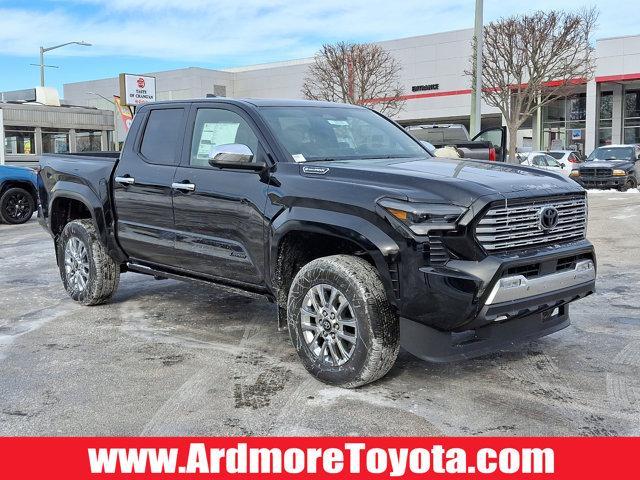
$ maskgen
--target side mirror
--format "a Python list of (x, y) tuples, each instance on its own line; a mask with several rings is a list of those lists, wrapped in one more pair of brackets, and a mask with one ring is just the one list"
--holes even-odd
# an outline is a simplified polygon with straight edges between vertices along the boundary
[(265, 166), (265, 162), (255, 162), (253, 153), (249, 147), (243, 144), (223, 144), (213, 147), (209, 155), (209, 164), (214, 167), (223, 168), (255, 170), (262, 170)]
[(564, 163), (559, 163), (560, 167), (565, 168), (566, 164)]

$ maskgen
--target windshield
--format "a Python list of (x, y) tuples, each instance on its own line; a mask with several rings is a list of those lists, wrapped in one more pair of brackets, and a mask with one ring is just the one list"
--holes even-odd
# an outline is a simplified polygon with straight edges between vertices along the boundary
[(599, 147), (592, 152), (589, 156), (586, 161), (594, 161), (601, 160), (599, 161), (620, 160), (634, 160), (634, 147)]
[(565, 154), (563, 153), (565, 152), (546, 152), (547, 154), (551, 156), (557, 160), (559, 160), (563, 158)]
[(405, 158), (430, 155), (421, 146), (400, 128), (372, 111), (362, 108), (332, 107), (310, 107), (261, 107), (261, 113), (277, 137), (295, 161), (334, 160), (387, 158)]

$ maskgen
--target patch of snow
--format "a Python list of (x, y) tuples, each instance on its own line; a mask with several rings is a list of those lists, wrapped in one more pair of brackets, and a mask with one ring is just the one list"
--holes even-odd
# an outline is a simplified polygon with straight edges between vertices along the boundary
[(619, 190), (611, 189), (606, 190), (590, 189), (586, 190), (589, 195), (606, 194), (616, 193), (617, 194), (636, 194), (640, 193), (640, 191), (636, 188), (632, 189), (630, 189), (625, 192), (620, 192)]

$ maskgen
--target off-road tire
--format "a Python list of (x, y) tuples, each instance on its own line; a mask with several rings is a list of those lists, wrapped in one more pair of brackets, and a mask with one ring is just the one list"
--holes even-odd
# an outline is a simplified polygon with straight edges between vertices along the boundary
[[(347, 255), (336, 255), (316, 259), (307, 264), (298, 272), (293, 281), (288, 295), (287, 316), (288, 326), (291, 339), (305, 368), (314, 376), (322, 382), (346, 388), (355, 388), (372, 382), (384, 376), (393, 367), (399, 351), (399, 319), (388, 301), (384, 287), (376, 269), (366, 261), (358, 257)], [(347, 362), (340, 366), (329, 365), (318, 361), (309, 348), (304, 338), (301, 325), (301, 308), (307, 292), (314, 286), (321, 284), (329, 285), (338, 289), (350, 303), (356, 317), (357, 329), (357, 337), (353, 354)]]
[[(105, 302), (110, 299), (115, 292), (119, 283), (120, 273), (119, 265), (109, 256), (105, 248), (99, 241), (97, 232), (92, 220), (82, 219), (73, 221), (66, 224), (57, 242), (57, 255), (60, 274), (65, 289), (72, 299), (83, 305), (97, 305)], [(65, 250), (67, 243), (73, 238), (77, 239), (85, 246), (89, 263), (89, 272), (86, 287), (81, 291), (71, 285), (67, 278), (65, 267)]]
[[(28, 191), (19, 187), (14, 187), (6, 190), (0, 198), (0, 223), (15, 224), (22, 224), (27, 222), (32, 217), (36, 207), (33, 195)], [(22, 208), (26, 208), (25, 213), (18, 218), (12, 217), (7, 210), (8, 204), (11, 198), (16, 196), (20, 194), (20, 198), (27, 204)]]

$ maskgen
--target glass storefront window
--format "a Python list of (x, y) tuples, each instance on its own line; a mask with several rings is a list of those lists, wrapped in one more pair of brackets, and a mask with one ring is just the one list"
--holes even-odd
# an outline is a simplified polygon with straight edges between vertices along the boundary
[(586, 94), (577, 94), (572, 96), (555, 100), (543, 108), (543, 127), (542, 146), (544, 149), (559, 150), (570, 149), (584, 152), (586, 117)]
[(581, 94), (567, 98), (567, 105), (568, 121), (582, 121), (586, 120), (586, 94)]
[(640, 90), (627, 90), (625, 93), (624, 116), (624, 126), (623, 139), (624, 143), (640, 143)]
[(545, 123), (550, 122), (564, 122), (566, 118), (565, 115), (565, 98), (561, 99), (557, 99), (548, 104), (544, 108), (544, 113), (543, 118)]
[(640, 90), (629, 90), (625, 92), (625, 118), (640, 118)]
[(602, 92), (600, 99), (600, 118), (601, 122), (604, 121), (611, 121), (613, 114), (613, 92)]
[(31, 155), (35, 154), (35, 129), (27, 127), (15, 127), (11, 126), (9, 127), (5, 127), (4, 133), (5, 137), (4, 144), (5, 154), (9, 155), (22, 154)]
[(43, 153), (69, 153), (69, 132), (65, 130), (44, 129), (43, 127), (42, 132)]
[(610, 128), (600, 128), (598, 132), (598, 146), (611, 145), (612, 143), (612, 128), (608, 127)]
[(76, 146), (77, 152), (94, 152), (101, 151), (101, 131), (89, 131), (77, 130), (76, 133)]
[(640, 118), (625, 118), (624, 135), (623, 139), (624, 143), (640, 143)]

